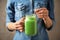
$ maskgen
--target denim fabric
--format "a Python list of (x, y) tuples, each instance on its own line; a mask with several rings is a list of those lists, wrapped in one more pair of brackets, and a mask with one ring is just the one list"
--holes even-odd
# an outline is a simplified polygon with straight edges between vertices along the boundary
[[(9, 22), (15, 22), (21, 19), (23, 16), (33, 14), (32, 11), (33, 11), (32, 8), (32, 1), (30, 0), (7, 0), (6, 13), (6, 26), (7, 26)], [(20, 32), (16, 30), (15, 36), (14, 36), (13, 40), (49, 40), (48, 37), (48, 35), (46, 31), (45, 25), (42, 19), (37, 18), (37, 23), (38, 33), (34, 36), (27, 36), (24, 32)], [(49, 11), (49, 16), (53, 21), (54, 19), (54, 9), (53, 0), (34, 0), (34, 9), (41, 8), (42, 7), (46, 7)]]

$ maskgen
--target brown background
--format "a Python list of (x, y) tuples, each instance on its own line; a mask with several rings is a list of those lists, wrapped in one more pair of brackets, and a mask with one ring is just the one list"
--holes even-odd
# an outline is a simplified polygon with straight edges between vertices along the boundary
[[(9, 32), (6, 28), (5, 24), (6, 12), (5, 12), (6, 0), (0, 0), (0, 40), (12, 40), (13, 38), (14, 32)], [(60, 40), (60, 26), (59, 28), (60, 24), (60, 0), (54, 0), (55, 10), (54, 9), (55, 13), (55, 16), (56, 24), (54, 28), (50, 31), (48, 31), (49, 39), (52, 40)]]

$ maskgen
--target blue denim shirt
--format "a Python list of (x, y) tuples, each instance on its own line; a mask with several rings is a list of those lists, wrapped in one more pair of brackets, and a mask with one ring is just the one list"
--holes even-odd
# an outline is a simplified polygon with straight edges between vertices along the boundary
[[(32, 10), (33, 12), (32, 7), (32, 1), (30, 0), (7, 0), (6, 13), (7, 13), (6, 16), (6, 24), (7, 26), (9, 22), (15, 22), (19, 20), (24, 16), (28, 14), (28, 15), (32, 14)], [(50, 40), (48, 38), (48, 34), (47, 34), (45, 25), (43, 20), (42, 20), (38, 18), (37, 19), (37, 23), (38, 33), (34, 36), (27, 36), (24, 32), (20, 32), (16, 30), (16, 32), (13, 40)], [(54, 19), (54, 9), (53, 0), (34, 0), (34, 9), (38, 8), (45, 7), (49, 10), (49, 16), (53, 21)]]

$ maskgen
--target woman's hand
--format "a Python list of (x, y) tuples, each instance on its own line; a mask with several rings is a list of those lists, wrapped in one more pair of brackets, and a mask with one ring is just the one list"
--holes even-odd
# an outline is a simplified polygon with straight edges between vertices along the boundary
[(18, 21), (17, 21), (14, 23), (10, 22), (12, 23), (8, 23), (8, 29), (11, 30), (17, 30), (21, 32), (23, 32), (24, 28), (24, 22), (25, 18), (24, 17), (22, 18)]
[(24, 17), (22, 18), (18, 21), (15, 23), (17, 25), (16, 30), (20, 30), (18, 31), (23, 32), (24, 30), (24, 24), (25, 18)]
[(49, 28), (47, 29), (51, 28), (52, 24), (52, 21), (49, 16), (48, 11), (46, 8), (38, 8), (40, 9), (35, 9), (35, 14), (36, 12), (37, 17), (43, 19), (44, 22), (46, 26), (46, 28)]
[(43, 18), (41, 19), (48, 17), (48, 10), (45, 8), (38, 8), (40, 9), (35, 9), (35, 11), (34, 11), (38, 17), (39, 18)]

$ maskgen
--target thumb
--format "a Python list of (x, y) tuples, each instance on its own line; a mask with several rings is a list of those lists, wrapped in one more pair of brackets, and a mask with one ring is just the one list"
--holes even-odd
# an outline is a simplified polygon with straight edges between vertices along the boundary
[(25, 17), (23, 17), (18, 21), (21, 22), (25, 20)]
[(23, 17), (17, 22), (22, 23), (24, 23), (25, 19), (25, 17)]
[(21, 19), (15, 22), (15, 24), (19, 24), (24, 22), (25, 18), (26, 17), (22, 17)]

